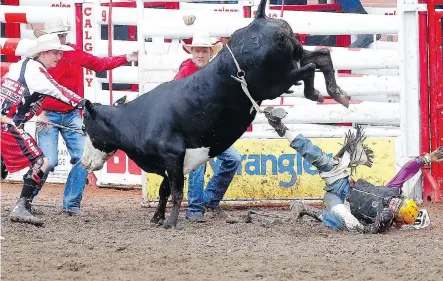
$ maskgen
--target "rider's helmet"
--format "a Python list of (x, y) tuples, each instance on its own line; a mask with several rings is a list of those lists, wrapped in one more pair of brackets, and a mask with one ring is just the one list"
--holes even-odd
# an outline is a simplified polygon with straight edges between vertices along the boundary
[(408, 225), (414, 224), (415, 221), (419, 213), (419, 210), (417, 204), (411, 198), (405, 197), (401, 197), (403, 198), (395, 198), (391, 199), (390, 206), (391, 210), (393, 210), (394, 214), (397, 224), (403, 225), (404, 224), (410, 224)]

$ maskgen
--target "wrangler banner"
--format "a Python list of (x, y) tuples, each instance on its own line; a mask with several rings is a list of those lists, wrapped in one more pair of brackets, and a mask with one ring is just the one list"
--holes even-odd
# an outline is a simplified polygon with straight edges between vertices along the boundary
[[(234, 145), (241, 157), (241, 164), (224, 198), (229, 199), (239, 199), (243, 198), (254, 199), (301, 198), (318, 198), (324, 195), (324, 182), (318, 175), (318, 171), (289, 146), (289, 142), (285, 140), (239, 140)], [(362, 166), (357, 169), (354, 179), (363, 178), (376, 185), (382, 185), (391, 179), (395, 174), (394, 159), (394, 138), (368, 138), (365, 142), (375, 153), (373, 168)], [(331, 157), (340, 150), (343, 139), (337, 138), (335, 139), (311, 139), (313, 143), (318, 146)], [(148, 174), (148, 200), (158, 199), (158, 189), (162, 178), (153, 174)], [(216, 158), (210, 160), (207, 164), (205, 179), (205, 187), (219, 165), (220, 160)], [(184, 195), (187, 199), (188, 181), (188, 176), (186, 174)]]

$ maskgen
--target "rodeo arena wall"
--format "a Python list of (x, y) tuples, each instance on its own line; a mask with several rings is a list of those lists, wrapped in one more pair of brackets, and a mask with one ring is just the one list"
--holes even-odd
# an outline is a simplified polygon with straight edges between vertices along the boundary
[[(374, 151), (375, 159), (373, 168), (361, 167), (355, 177), (368, 179), (375, 184), (381, 185), (391, 178), (406, 161), (441, 145), (441, 106), (442, 85), (441, 76), (441, 13), (435, 10), (435, 2), (421, 3), (411, 0), (399, 0), (396, 8), (367, 8), (368, 14), (343, 14), (336, 3), (292, 6), (269, 5), (267, 14), (271, 17), (283, 17), (291, 26), (302, 43), (307, 46), (312, 38), (329, 35), (335, 38), (335, 45), (330, 48), (338, 83), (352, 98), (348, 109), (325, 97), (325, 102), (321, 104), (303, 99), (303, 86), (292, 87), (293, 92), (263, 103), (262, 108), (270, 105), (284, 108), (289, 114), (283, 121), (292, 129), (310, 138), (331, 156), (338, 151), (345, 133), (355, 125), (362, 125), (368, 137), (368, 143)], [(164, 82), (172, 80), (181, 62), (190, 56), (182, 49), (181, 40), (192, 37), (194, 29), (204, 27), (215, 38), (228, 37), (237, 29), (247, 25), (257, 8), (258, 0), (239, 1), (235, 4), (214, 4), (181, 2), (103, 1), (4, 0), (1, 7), (2, 36), (0, 43), (2, 56), (1, 76), (7, 71), (10, 63), (18, 60), (35, 39), (33, 30), (50, 17), (65, 16), (71, 24), (74, 31), (69, 34), (68, 41), (83, 46), (84, 50), (98, 56), (118, 55), (139, 49), (139, 62), (101, 73), (85, 70), (83, 79), (85, 98), (104, 104), (110, 104), (125, 95), (131, 100)], [(257, 200), (282, 200), (292, 198), (316, 199), (323, 196), (323, 184), (315, 169), (288, 145), (287, 140), (281, 140), (268, 124), (265, 116), (257, 115), (247, 132), (234, 145), (242, 157), (241, 165), (225, 197), (226, 201)], [(89, 184), (100, 186), (142, 186), (142, 198), (149, 202), (157, 199), (160, 177), (143, 172), (119, 150), (105, 165), (103, 169), (89, 175)], [(440, 199), (442, 168), (437, 165), (426, 168), (404, 186), (404, 192), (419, 202)], [(64, 183), (71, 168), (70, 156), (61, 137), (59, 143), (59, 164), (47, 181)], [(385, 38), (398, 38), (397, 42), (375, 41), (368, 49), (348, 49), (350, 42), (355, 40), (358, 34), (381, 34)], [(316, 88), (326, 96), (324, 78), (318, 74), (315, 79)], [(211, 159), (208, 164), (207, 180), (219, 164), (217, 159)], [(188, 27), (182, 22), (185, 15), (196, 15), (196, 22)], [(7, 180), (22, 180), (23, 171), (8, 175)], [(35, 123), (29, 122), (24, 129), (31, 133), (35, 133)], [(306, 49), (316, 49), (321, 47), (310, 44)]]

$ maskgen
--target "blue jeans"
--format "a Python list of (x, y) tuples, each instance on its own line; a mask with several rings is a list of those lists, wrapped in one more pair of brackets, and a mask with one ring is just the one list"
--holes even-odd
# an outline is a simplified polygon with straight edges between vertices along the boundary
[[(323, 213), (323, 224), (324, 224), (336, 230), (340, 229), (345, 226), (343, 221), (339, 218), (331, 213), (330, 211), (335, 205), (344, 204), (344, 202), (349, 195), (350, 191), (350, 187), (349, 178), (347, 177), (336, 181), (331, 185), (326, 185), (325, 188), (326, 193), (323, 199), (327, 209)], [(291, 143), (291, 147), (293, 148), (305, 158), (309, 163), (317, 168), (319, 172), (330, 172), (333, 168), (333, 160), (317, 146), (313, 145), (311, 141), (302, 135), (298, 135)]]
[[(346, 13), (367, 14), (366, 10), (362, 7), (360, 0), (339, 0), (338, 2), (345, 14)], [(374, 42), (374, 36), (371, 34), (359, 34), (354, 42), (350, 44), (349, 48), (367, 48), (370, 44)]]
[(234, 177), (241, 162), (241, 157), (238, 153), (235, 148), (231, 146), (217, 157), (221, 162), (220, 166), (216, 168), (214, 175), (208, 183), (206, 190), (204, 190), (204, 178), (206, 167), (206, 163), (201, 165), (189, 173), (188, 205), (186, 209), (186, 216), (190, 216), (194, 213), (204, 213), (206, 208), (212, 208), (214, 209), (218, 207), (220, 202)]
[[(83, 166), (80, 161), (83, 154), (85, 140), (83, 135), (67, 130), (51, 126), (50, 130), (42, 129), (37, 132), (37, 141), (38, 145), (42, 151), (49, 160), (49, 167), (48, 171), (54, 171), (54, 169), (58, 164), (58, 147), (59, 133), (61, 134), (65, 142), (71, 158), (70, 162), (73, 166), (68, 176), (64, 192), (63, 203), (63, 210), (79, 209), (88, 174), (87, 170)], [(49, 112), (45, 112), (48, 121), (73, 129), (81, 131), (82, 129), (82, 120), (78, 110), (75, 110), (67, 113)], [(46, 173), (41, 185), (46, 181), (47, 177)], [(35, 192), (34, 197), (38, 194), (39, 189)]]

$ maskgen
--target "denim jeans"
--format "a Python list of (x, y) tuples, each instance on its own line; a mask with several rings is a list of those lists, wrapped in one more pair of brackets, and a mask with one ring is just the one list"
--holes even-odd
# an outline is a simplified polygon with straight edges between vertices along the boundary
[[(70, 162), (73, 166), (68, 176), (64, 192), (63, 201), (63, 210), (67, 210), (79, 208), (88, 174), (87, 170), (83, 166), (80, 161), (83, 153), (85, 140), (83, 135), (67, 130), (51, 126), (50, 130), (42, 129), (37, 132), (37, 141), (38, 145), (45, 155), (49, 160), (49, 167), (48, 171), (54, 171), (54, 169), (58, 164), (58, 147), (59, 133), (61, 134), (65, 142), (71, 158)], [(75, 110), (67, 113), (49, 112), (45, 112), (48, 121), (73, 129), (81, 131), (82, 129), (82, 120), (78, 110)], [(47, 174), (43, 180), (41, 185), (47, 180)], [(34, 197), (38, 194), (39, 189), (34, 193)]]
[[(339, 0), (338, 2), (344, 11), (344, 13), (346, 13), (367, 14), (366, 10), (362, 7), (361, 2), (358, 0)], [(358, 35), (357, 36), (357, 40), (351, 43), (349, 47), (352, 48), (367, 48), (370, 44), (374, 42), (374, 35), (372, 34), (360, 34)]]
[(217, 157), (221, 162), (220, 166), (216, 168), (214, 175), (209, 182), (205, 190), (204, 189), (204, 178), (206, 167), (206, 163), (201, 165), (189, 173), (188, 205), (186, 209), (186, 216), (192, 215), (192, 213), (204, 213), (206, 208), (217, 208), (220, 202), (234, 177), (241, 162), (241, 157), (238, 153), (235, 148), (231, 146)]
[[(326, 185), (325, 188), (326, 193), (323, 199), (327, 209), (323, 213), (323, 224), (324, 224), (336, 230), (345, 227), (344, 222), (339, 218), (330, 212), (333, 207), (339, 204), (344, 204), (344, 202), (349, 195), (350, 191), (350, 185), (349, 178), (347, 177), (336, 181), (331, 185)], [(330, 172), (333, 168), (333, 160), (317, 146), (313, 145), (311, 141), (302, 135), (298, 135), (291, 143), (291, 147), (293, 148), (305, 158), (309, 163), (317, 168), (319, 172)]]

